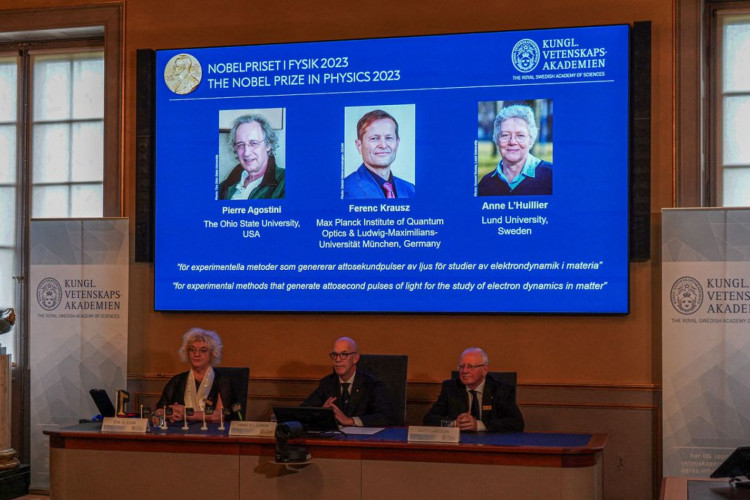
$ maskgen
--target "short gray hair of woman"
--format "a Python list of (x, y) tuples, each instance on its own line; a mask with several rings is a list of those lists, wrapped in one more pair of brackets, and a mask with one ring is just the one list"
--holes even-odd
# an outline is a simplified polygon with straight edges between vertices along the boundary
[(236, 152), (234, 149), (235, 137), (237, 129), (241, 124), (256, 122), (261, 126), (264, 136), (264, 138), (270, 148), (270, 155), (274, 156), (279, 143), (278, 137), (276, 133), (267, 118), (259, 114), (250, 114), (241, 116), (235, 119), (227, 138), (229, 147), (233, 154), (237, 157)]
[(210, 363), (212, 367), (221, 364), (223, 345), (221, 339), (216, 332), (202, 329), (197, 327), (189, 330), (182, 336), (182, 344), (178, 351), (179, 359), (183, 362), (188, 362), (188, 356), (187, 350), (189, 345), (197, 341), (205, 342), (208, 346), (211, 352), (211, 358)]
[(524, 120), (528, 129), (530, 142), (528, 147), (531, 148), (535, 142), (538, 135), (538, 127), (537, 127), (533, 110), (529, 106), (523, 105), (511, 105), (502, 109), (498, 114), (494, 122), (494, 130), (493, 139), (496, 145), (498, 142), (500, 131), (500, 127), (503, 121), (512, 118), (518, 118)]

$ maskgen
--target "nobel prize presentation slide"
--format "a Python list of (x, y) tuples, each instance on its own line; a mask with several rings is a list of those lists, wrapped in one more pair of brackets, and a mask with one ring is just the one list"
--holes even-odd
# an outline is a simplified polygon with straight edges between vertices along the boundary
[(612, 26), (228, 47), (163, 50), (156, 53), (155, 309), (167, 311), (268, 311), (475, 313), (628, 313), (629, 25)]

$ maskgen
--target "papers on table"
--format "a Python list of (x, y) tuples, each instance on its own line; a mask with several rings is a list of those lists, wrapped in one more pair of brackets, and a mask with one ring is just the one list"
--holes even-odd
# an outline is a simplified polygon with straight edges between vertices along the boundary
[(350, 426), (346, 426), (341, 428), (342, 432), (348, 435), (373, 435), (385, 429), (383, 427), (362, 427)]

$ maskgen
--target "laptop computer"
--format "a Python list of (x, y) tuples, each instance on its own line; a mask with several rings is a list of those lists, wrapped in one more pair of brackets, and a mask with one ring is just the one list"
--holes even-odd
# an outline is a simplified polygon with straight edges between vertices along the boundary
[(90, 392), (92, 398), (96, 406), (102, 417), (115, 417), (115, 408), (111, 400), (104, 389), (92, 389), (88, 392)]
[[(750, 478), (750, 447), (737, 447), (710, 476), (712, 478), (736, 478), (743, 477)], [(739, 481), (735, 482), (735, 486), (742, 486), (744, 489), (750, 487), (750, 481)]]

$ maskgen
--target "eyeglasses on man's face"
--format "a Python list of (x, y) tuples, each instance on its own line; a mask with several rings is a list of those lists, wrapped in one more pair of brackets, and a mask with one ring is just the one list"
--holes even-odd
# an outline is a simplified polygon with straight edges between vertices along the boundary
[(329, 357), (333, 360), (339, 359), (346, 360), (349, 356), (357, 354), (356, 352), (348, 352), (344, 351), (339, 353), (333, 352), (329, 353)]
[(458, 364), (457, 367), (459, 371), (468, 370), (473, 370), (487, 365), (485, 364)]
[(255, 140), (251, 140), (246, 143), (244, 142), (235, 142), (233, 146), (235, 151), (239, 152), (244, 150), (248, 148), (254, 150), (258, 148), (266, 142), (265, 140), (259, 141)]

